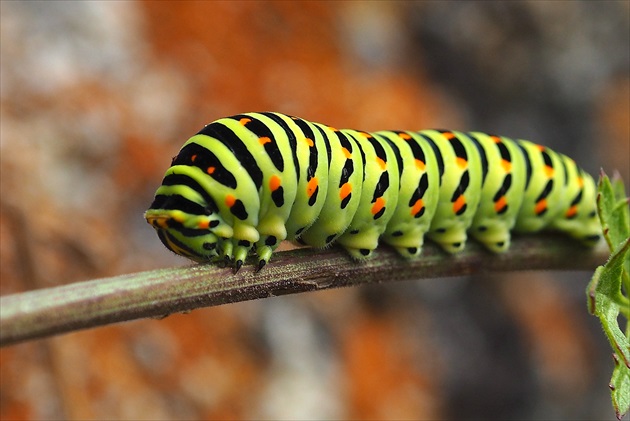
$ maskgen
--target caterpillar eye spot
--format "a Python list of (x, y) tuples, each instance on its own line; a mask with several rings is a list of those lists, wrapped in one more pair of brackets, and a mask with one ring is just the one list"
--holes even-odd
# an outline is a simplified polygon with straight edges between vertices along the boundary
[(510, 244), (494, 233), (514, 229), (525, 233), (553, 227), (589, 244), (599, 241), (594, 180), (570, 159), (547, 148), (529, 142), (475, 132), (463, 133), (451, 130), (391, 131), (372, 132), (338, 129), (279, 113), (266, 112), (241, 114), (217, 120), (207, 125), (187, 141), (171, 163), (145, 216), (166, 248), (195, 261), (224, 260), (238, 271), (249, 252), (258, 252), (258, 270), (269, 262), (275, 246), (288, 237), (303, 245), (325, 247), (338, 240), (353, 257), (370, 257), (377, 241), (388, 243), (404, 257), (409, 258), (420, 254), (425, 234), (450, 253), (464, 249), (466, 232), (493, 251), (504, 251)]

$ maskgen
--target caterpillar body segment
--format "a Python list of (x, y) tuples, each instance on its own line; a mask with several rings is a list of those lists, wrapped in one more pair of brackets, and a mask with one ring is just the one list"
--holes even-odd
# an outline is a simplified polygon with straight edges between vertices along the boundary
[(562, 231), (590, 246), (600, 238), (601, 230), (595, 211), (595, 182), (567, 156), (530, 142), (476, 132), (467, 133), (441, 130), (367, 132), (335, 128), (278, 113), (265, 112), (240, 114), (210, 123), (187, 141), (172, 162), (145, 217), (166, 247), (178, 254), (199, 262), (221, 260), (231, 261), (238, 271), (249, 253), (257, 253), (260, 269), (268, 262), (279, 243), (285, 239), (321, 248), (338, 242), (354, 259), (368, 258), (381, 241), (391, 245), (405, 258), (420, 256), (425, 235), (451, 254), (463, 250), (469, 234), (493, 252), (503, 252), (509, 248), (511, 231), (531, 232), (547, 229)]

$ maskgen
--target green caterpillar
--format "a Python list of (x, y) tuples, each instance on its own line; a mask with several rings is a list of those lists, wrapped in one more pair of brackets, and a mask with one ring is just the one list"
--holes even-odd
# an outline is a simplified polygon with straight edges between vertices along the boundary
[(334, 128), (279, 113), (244, 113), (210, 123), (187, 141), (172, 162), (145, 217), (166, 247), (176, 253), (199, 262), (225, 259), (239, 269), (250, 252), (256, 251), (259, 270), (268, 262), (278, 244), (285, 239), (321, 248), (338, 242), (354, 259), (368, 258), (381, 239), (407, 258), (419, 257), (425, 234), (450, 254), (462, 250), (469, 234), (493, 252), (504, 252), (510, 246), (510, 232), (534, 232), (544, 229), (560, 230), (588, 245), (596, 243), (602, 233), (596, 214), (595, 184), (591, 176), (578, 167), (572, 159), (534, 143), (476, 132), (466, 133), (440, 130), (367, 132)]

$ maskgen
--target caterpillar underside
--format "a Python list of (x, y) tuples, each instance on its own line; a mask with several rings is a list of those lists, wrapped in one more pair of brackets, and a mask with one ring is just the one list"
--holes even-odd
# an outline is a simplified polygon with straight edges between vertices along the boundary
[(463, 250), (468, 234), (494, 252), (504, 252), (510, 246), (510, 232), (535, 232), (545, 229), (561, 231), (589, 246), (600, 239), (601, 229), (596, 213), (595, 186), (593, 179), (566, 156), (534, 143), (482, 133), (438, 130), (368, 132), (335, 128), (279, 113), (245, 113), (221, 119), (209, 124), (187, 141), (174, 159), (145, 216), (167, 248), (178, 254), (199, 262), (219, 260), (231, 261), (237, 271), (252, 251), (258, 255), (258, 270), (267, 263), (278, 244), (285, 239), (321, 248), (338, 242), (354, 259), (367, 259), (382, 240), (407, 259), (420, 256), (425, 235), (451, 254)]

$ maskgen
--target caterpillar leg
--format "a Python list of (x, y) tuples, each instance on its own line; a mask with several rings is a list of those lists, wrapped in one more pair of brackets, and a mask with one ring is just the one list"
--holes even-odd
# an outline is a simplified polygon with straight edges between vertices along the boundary
[(259, 258), (258, 263), (257, 271), (261, 270), (269, 261), (274, 251), (277, 247), (279, 243), (276, 237), (271, 235), (267, 236), (263, 235), (260, 240), (256, 244), (256, 253)]
[(387, 232), (383, 235), (383, 241), (393, 247), (404, 259), (414, 259), (420, 256), (424, 242), (425, 228), (421, 226), (415, 226), (412, 224), (399, 224), (394, 230)]
[(455, 226), (448, 228), (439, 228), (429, 232), (427, 235), (431, 240), (435, 242), (445, 251), (452, 254), (462, 251), (465, 247), (467, 236), (465, 229)]
[(490, 220), (487, 225), (482, 225), (471, 228), (471, 235), (478, 241), (483, 244), (485, 248), (494, 253), (503, 253), (509, 249), (511, 237), (509, 229), (503, 224), (499, 222), (492, 224)]
[(378, 246), (378, 241), (380, 234), (378, 227), (372, 226), (363, 228), (362, 230), (358, 229), (351, 230), (343, 234), (337, 241), (350, 255), (353, 259), (362, 260), (370, 257), (372, 253)]

